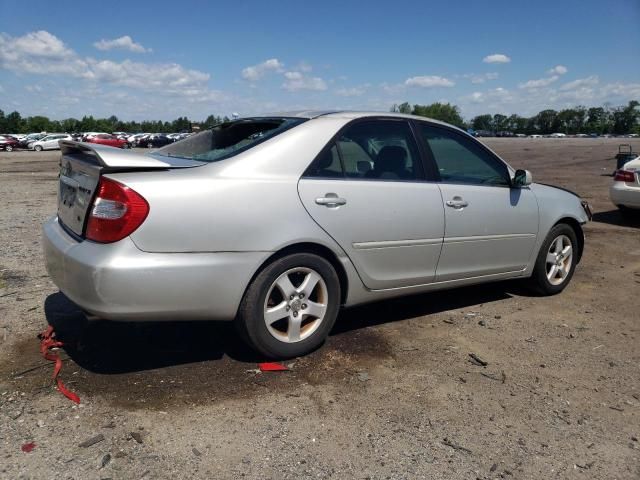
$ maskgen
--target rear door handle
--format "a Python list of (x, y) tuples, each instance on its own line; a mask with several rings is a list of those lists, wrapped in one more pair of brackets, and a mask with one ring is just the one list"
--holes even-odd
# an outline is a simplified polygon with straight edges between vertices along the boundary
[(470, 204), (469, 203), (458, 196), (454, 196), (453, 199), (446, 202), (446, 205), (455, 209), (461, 209), (466, 207)]
[(338, 197), (338, 195), (334, 193), (326, 193), (324, 197), (319, 197), (315, 199), (315, 203), (319, 205), (325, 206), (329, 208), (336, 208), (339, 206), (345, 205), (347, 203), (346, 199)]

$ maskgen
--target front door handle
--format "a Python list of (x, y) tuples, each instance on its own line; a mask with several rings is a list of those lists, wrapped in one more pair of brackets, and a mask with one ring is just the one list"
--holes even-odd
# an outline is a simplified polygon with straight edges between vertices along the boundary
[(454, 196), (453, 199), (446, 202), (446, 205), (455, 209), (461, 209), (466, 207), (470, 204), (468, 202), (462, 199), (462, 197), (458, 196)]
[(336, 208), (343, 205), (347, 203), (346, 199), (338, 197), (338, 195), (334, 193), (326, 193), (324, 197), (319, 197), (315, 199), (315, 203), (319, 205), (325, 206), (329, 208)]

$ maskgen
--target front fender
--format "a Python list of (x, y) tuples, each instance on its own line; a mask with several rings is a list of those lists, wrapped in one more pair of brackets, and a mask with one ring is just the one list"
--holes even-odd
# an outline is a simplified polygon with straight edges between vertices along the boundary
[(531, 188), (537, 199), (539, 207), (539, 233), (534, 250), (525, 274), (530, 274), (533, 270), (538, 253), (550, 230), (557, 224), (561, 222), (567, 223), (573, 227), (576, 232), (580, 245), (579, 259), (584, 248), (584, 234), (582, 226), (590, 220), (589, 210), (584, 207), (582, 199), (576, 194), (570, 191), (564, 189), (542, 184), (532, 184)]

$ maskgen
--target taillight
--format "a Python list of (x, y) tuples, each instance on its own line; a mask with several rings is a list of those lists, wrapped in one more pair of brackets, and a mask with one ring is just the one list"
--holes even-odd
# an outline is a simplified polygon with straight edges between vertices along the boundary
[(103, 243), (110, 243), (118, 241), (130, 235), (143, 223), (149, 212), (149, 205), (145, 199), (132, 189), (116, 181), (102, 177), (98, 185), (96, 196), (93, 202), (89, 216), (86, 233), (86, 238), (93, 241)]
[(635, 174), (633, 171), (621, 170), (617, 170), (614, 177), (614, 181), (617, 181), (631, 183), (635, 182)]

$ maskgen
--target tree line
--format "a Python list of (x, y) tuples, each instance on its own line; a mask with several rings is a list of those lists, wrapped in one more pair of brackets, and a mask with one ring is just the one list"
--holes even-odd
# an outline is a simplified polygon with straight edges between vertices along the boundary
[(608, 106), (587, 108), (582, 106), (560, 110), (546, 109), (531, 117), (525, 117), (515, 114), (509, 116), (501, 114), (485, 114), (474, 117), (467, 122), (463, 119), (457, 106), (446, 103), (434, 103), (430, 105), (411, 105), (407, 102), (392, 106), (391, 111), (428, 117), (449, 123), (464, 129), (483, 130), (495, 133), (500, 132), (510, 132), (516, 134), (549, 134), (558, 132), (568, 134), (619, 134), (640, 133), (640, 102), (633, 100), (625, 106), (612, 107)]
[[(560, 110), (546, 109), (531, 117), (525, 117), (518, 115), (488, 114), (478, 115), (467, 121), (463, 120), (458, 106), (447, 103), (435, 103), (428, 105), (411, 105), (407, 102), (392, 106), (391, 111), (433, 118), (452, 124), (464, 129), (483, 130), (493, 132), (510, 132), (516, 134), (549, 134), (557, 132), (569, 134), (617, 134), (640, 133), (640, 102), (633, 100), (625, 106), (612, 107), (608, 106), (587, 108), (582, 106)], [(186, 117), (179, 117), (172, 121), (123, 121), (113, 115), (107, 118), (95, 118), (91, 116), (85, 116), (81, 119), (71, 118), (60, 120), (52, 120), (45, 116), (36, 116), (22, 117), (16, 110), (6, 115), (0, 108), (0, 133), (65, 132), (84, 132), (93, 131), (108, 132), (121, 131), (130, 132), (169, 133), (191, 131), (195, 125), (204, 130), (230, 119), (225, 116), (209, 115), (203, 122), (194, 122)]]
[(23, 117), (16, 110), (6, 115), (0, 108), (0, 133), (66, 132), (70, 133), (77, 132), (89, 132), (93, 131), (110, 133), (118, 131), (130, 132), (165, 133), (191, 132), (195, 124), (202, 129), (210, 128), (215, 125), (230, 120), (225, 116), (209, 115), (203, 122), (194, 122), (185, 117), (179, 117), (172, 121), (123, 121), (113, 115), (107, 118), (95, 118), (91, 116), (85, 116), (81, 119), (71, 118), (60, 120), (52, 120), (45, 116), (35, 116)]

